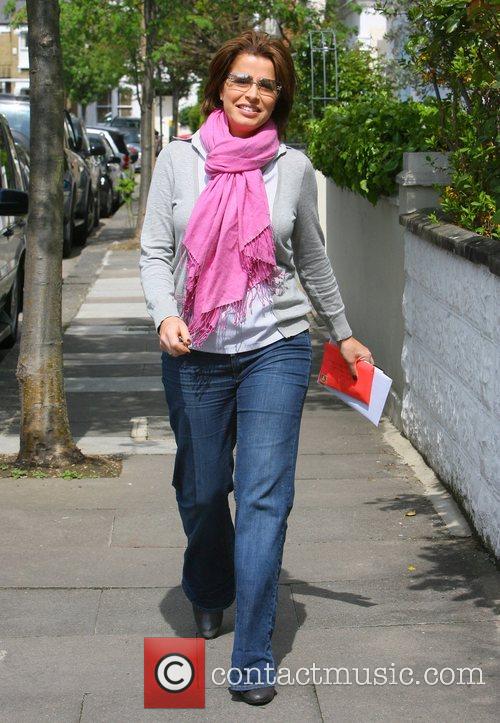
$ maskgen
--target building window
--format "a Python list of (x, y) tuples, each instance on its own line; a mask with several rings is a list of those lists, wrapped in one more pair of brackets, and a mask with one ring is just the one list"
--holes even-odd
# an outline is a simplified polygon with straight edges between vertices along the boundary
[(29, 69), (29, 57), (27, 39), (27, 31), (24, 30), (19, 32), (18, 39), (18, 66), (20, 70), (25, 70)]
[(112, 114), (112, 96), (110, 90), (100, 96), (97, 101), (97, 122), (100, 123), (107, 122)]
[(128, 87), (123, 87), (118, 89), (118, 103), (117, 112), (118, 116), (123, 117), (130, 117), (132, 114), (132, 89)]

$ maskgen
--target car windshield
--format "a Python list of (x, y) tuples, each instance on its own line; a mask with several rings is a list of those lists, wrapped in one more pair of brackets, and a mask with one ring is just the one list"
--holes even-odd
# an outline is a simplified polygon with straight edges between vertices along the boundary
[(29, 152), (30, 134), (30, 111), (28, 103), (6, 102), (0, 101), (0, 113), (4, 114), (8, 121), (14, 138), (20, 142), (24, 147)]
[(121, 131), (125, 139), (126, 143), (135, 144), (140, 144), (140, 132), (136, 129), (123, 128)]
[(111, 125), (122, 127), (132, 128), (136, 128), (136, 129), (140, 128), (140, 118), (135, 118), (115, 117), (112, 122)]

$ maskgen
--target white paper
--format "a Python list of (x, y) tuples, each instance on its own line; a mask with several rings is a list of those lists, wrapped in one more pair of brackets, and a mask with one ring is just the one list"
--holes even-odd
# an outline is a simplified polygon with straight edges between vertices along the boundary
[(351, 397), (341, 392), (320, 383), (320, 386), (324, 389), (340, 399), (367, 418), (376, 426), (378, 426), (392, 382), (392, 380), (379, 369), (375, 366), (370, 401), (369, 405), (357, 399)]

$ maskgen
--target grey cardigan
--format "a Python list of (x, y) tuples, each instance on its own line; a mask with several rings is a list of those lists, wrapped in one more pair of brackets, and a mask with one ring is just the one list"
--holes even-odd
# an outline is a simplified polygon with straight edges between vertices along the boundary
[[(279, 331), (287, 338), (309, 328), (308, 314), (311, 308), (308, 300), (295, 281), (296, 273), (314, 308), (334, 340), (346, 339), (352, 333), (345, 316), (343, 303), (331, 265), (325, 251), (324, 238), (319, 221), (317, 203), (317, 185), (313, 166), (306, 155), (281, 143), (277, 155), (278, 179), (275, 199), (272, 212), (272, 224), (277, 265), (284, 273), (284, 287), (273, 296), (272, 310), (276, 318)], [(179, 310), (185, 282), (186, 255), (182, 240), (192, 210), (199, 193), (197, 162), (197, 152), (188, 139), (174, 139), (162, 150), (157, 159), (150, 187), (142, 232), (140, 266), (141, 280), (147, 307), (157, 329), (167, 316), (180, 316)]]

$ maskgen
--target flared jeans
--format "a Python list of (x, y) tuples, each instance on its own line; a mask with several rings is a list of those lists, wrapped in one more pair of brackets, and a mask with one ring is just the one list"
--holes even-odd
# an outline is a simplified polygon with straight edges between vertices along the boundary
[[(278, 583), (288, 518), (294, 500), (294, 482), (301, 418), (311, 370), (312, 351), (309, 330), (257, 349), (233, 354), (210, 353), (197, 350), (177, 357), (162, 353), (162, 374), (171, 426), (178, 444), (172, 482), (187, 541), (182, 574), (182, 587), (188, 599), (203, 609), (218, 610), (229, 607), (236, 598), (235, 626), (229, 686), (234, 691), (275, 684), (276, 672), (271, 643), (275, 621)], [(228, 502), (228, 494), (234, 492), (236, 511), (234, 525)]]

